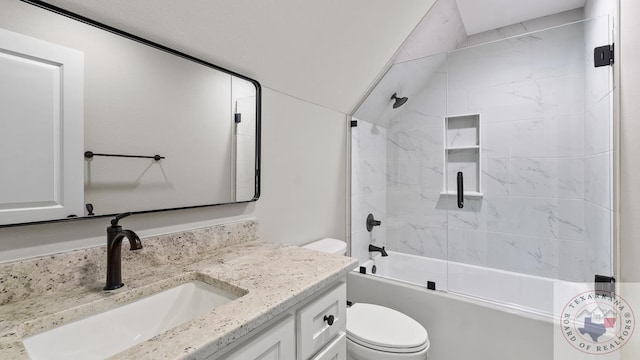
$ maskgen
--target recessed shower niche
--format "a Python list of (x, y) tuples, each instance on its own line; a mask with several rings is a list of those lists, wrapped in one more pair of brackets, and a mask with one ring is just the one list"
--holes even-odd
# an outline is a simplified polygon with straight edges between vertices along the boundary
[(480, 114), (466, 114), (464, 115), (450, 116), (444, 118), (444, 148), (443, 195), (457, 195), (457, 189), (458, 173), (462, 172), (463, 176), (464, 196), (479, 197), (483, 195), (481, 189), (481, 163), (480, 122)]

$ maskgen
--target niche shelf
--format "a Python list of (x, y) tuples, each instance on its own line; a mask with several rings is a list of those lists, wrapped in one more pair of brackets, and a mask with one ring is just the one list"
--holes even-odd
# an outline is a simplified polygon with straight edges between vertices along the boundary
[(444, 157), (443, 188), (442, 195), (457, 195), (457, 173), (462, 172), (464, 176), (463, 181), (464, 190), (463, 194), (467, 197), (482, 197), (481, 172), (480, 114), (465, 114), (463, 115), (450, 116), (444, 118)]

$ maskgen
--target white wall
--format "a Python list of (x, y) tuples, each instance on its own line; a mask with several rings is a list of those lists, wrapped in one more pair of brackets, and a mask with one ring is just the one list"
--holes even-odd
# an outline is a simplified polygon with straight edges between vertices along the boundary
[[(263, 88), (262, 197), (255, 203), (241, 204), (131, 216), (120, 223), (125, 227), (137, 231), (141, 237), (248, 218), (255, 217), (260, 218), (259, 236), (265, 240), (288, 244), (303, 244), (323, 237), (346, 238), (345, 228), (346, 218), (346, 126), (345, 115), (295, 98), (267, 88)], [(86, 247), (101, 246), (106, 243), (106, 228), (110, 219), (102, 218), (82, 221), (4, 228), (0, 228), (0, 261), (4, 261), (65, 251)]]
[(638, 164), (638, 157), (640, 153), (640, 102), (640, 62), (640, 24), (637, 20), (640, 10), (640, 3), (636, 0), (620, 0), (620, 26), (621, 30), (619, 51), (620, 81), (620, 202), (620, 225), (619, 229), (620, 255), (620, 281), (640, 281), (640, 224), (638, 220), (640, 216), (640, 193), (637, 188), (640, 183), (640, 168)]
[(395, 0), (337, 0), (307, 1), (291, 0), (257, 1), (196, 0), (192, 1), (156, 0), (112, 0), (108, 1), (64, 0), (47, 0), (51, 3), (207, 60), (259, 80), (264, 85), (344, 113), (349, 112), (419, 21), (436, 0), (403, 0), (401, 6)]
[(296, 99), (273, 90), (268, 89), (263, 92), (262, 170), (262, 181), (261, 196), (257, 203), (254, 215), (261, 219), (259, 235), (265, 240), (296, 245), (303, 244), (326, 236), (346, 240), (346, 162), (347, 124), (345, 115), (307, 102)]

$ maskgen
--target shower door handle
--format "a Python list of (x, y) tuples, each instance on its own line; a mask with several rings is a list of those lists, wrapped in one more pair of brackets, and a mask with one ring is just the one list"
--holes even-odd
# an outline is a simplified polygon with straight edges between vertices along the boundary
[(461, 208), (460, 209), (464, 207), (464, 203), (463, 184), (463, 173), (458, 171), (457, 176), (457, 196), (458, 208)]

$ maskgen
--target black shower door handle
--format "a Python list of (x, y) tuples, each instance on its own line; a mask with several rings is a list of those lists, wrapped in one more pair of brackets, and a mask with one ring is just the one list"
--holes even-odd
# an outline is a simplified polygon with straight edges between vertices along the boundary
[(463, 173), (458, 171), (457, 176), (457, 196), (458, 208), (463, 208), (464, 206), (463, 182)]

